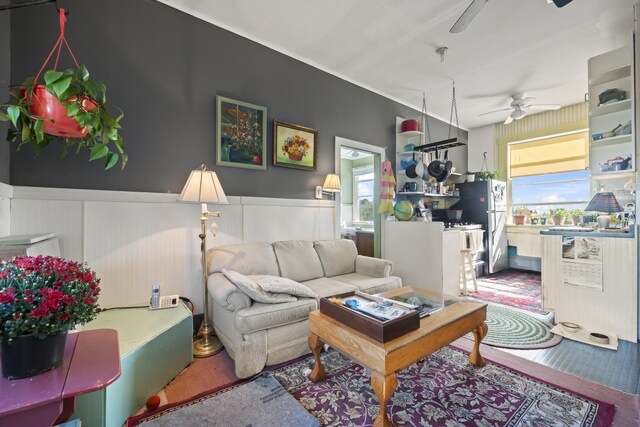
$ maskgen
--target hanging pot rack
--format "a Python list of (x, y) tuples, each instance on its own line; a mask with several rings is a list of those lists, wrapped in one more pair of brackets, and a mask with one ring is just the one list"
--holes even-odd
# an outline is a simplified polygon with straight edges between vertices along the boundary
[[(420, 145), (414, 147), (414, 151), (424, 152), (426, 153), (435, 151), (437, 157), (437, 151), (454, 147), (466, 145), (466, 144), (460, 141), (458, 117), (455, 88), (455, 80), (452, 86), (452, 97), (451, 110), (449, 122), (448, 137), (447, 139)], [(453, 121), (454, 113), (455, 112), (456, 127), (457, 133), (457, 137), (451, 137), (451, 133)], [(425, 110), (424, 92), (423, 94), (423, 113)], [(430, 134), (429, 136), (429, 142), (430, 140)]]

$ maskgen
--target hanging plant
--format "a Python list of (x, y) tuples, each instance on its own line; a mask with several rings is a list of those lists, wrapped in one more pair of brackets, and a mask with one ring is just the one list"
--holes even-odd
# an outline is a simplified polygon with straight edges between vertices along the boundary
[[(120, 121), (124, 115), (121, 111), (117, 117), (111, 117), (106, 105), (106, 86), (102, 83), (92, 80), (86, 67), (78, 64), (64, 36), (64, 25), (66, 21), (64, 9), (60, 9), (60, 22), (61, 34), (44, 64), (36, 77), (27, 78), (21, 86), (11, 87), (9, 91), (11, 98), (8, 102), (0, 106), (0, 120), (10, 122), (12, 126), (8, 130), (6, 139), (10, 142), (18, 142), (18, 150), (25, 144), (29, 144), (37, 155), (53, 142), (61, 142), (63, 147), (61, 157), (66, 156), (71, 148), (77, 153), (83, 150), (89, 150), (89, 160), (104, 159), (104, 169), (110, 169), (120, 160), (123, 169), (128, 160), (120, 132)], [(56, 70), (61, 48), (64, 42), (78, 69)], [(54, 69), (42, 73), (51, 56), (57, 49), (57, 54)], [(44, 79), (44, 84), (38, 82), (41, 74)]]

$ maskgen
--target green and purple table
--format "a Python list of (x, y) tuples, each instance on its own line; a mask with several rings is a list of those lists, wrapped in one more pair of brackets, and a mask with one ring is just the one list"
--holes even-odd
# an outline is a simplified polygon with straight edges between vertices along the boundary
[(120, 375), (120, 360), (117, 333), (114, 329), (98, 329), (68, 334), (65, 346), (65, 352), (62, 366), (36, 376), (17, 380), (0, 379), (0, 426), (27, 427), (51, 426), (67, 420), (75, 410), (75, 396), (101, 389), (114, 382)]

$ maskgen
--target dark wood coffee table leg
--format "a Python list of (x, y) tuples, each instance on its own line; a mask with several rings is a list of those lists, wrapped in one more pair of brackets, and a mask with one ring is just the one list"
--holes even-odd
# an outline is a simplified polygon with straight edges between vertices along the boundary
[(324, 368), (321, 362), (320, 356), (320, 352), (324, 344), (317, 335), (311, 333), (308, 339), (308, 343), (310, 348), (314, 355), (315, 361), (314, 367), (312, 371), (309, 376), (310, 380), (315, 383), (322, 380), (326, 377), (326, 373)]
[(388, 400), (390, 399), (396, 388), (397, 384), (397, 376), (395, 372), (386, 376), (376, 371), (372, 371), (371, 381), (372, 387), (380, 403), (380, 412), (373, 425), (375, 427), (388, 427), (393, 426), (386, 413), (386, 408)]
[(484, 322), (475, 328), (472, 332), (474, 336), (475, 340), (473, 349), (469, 356), (470, 363), (479, 367), (482, 367), (486, 365), (485, 361), (482, 357), (480, 353), (480, 344), (482, 340), (486, 335), (488, 331), (488, 325)]

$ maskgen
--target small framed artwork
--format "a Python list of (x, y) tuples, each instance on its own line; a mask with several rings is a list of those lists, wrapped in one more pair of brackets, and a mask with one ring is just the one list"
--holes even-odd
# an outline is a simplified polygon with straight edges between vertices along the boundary
[(274, 119), (274, 145), (273, 164), (277, 166), (287, 167), (312, 171), (316, 171), (317, 165), (317, 138), (318, 130), (285, 122)]
[(216, 100), (216, 165), (251, 169), (266, 170), (266, 157), (267, 149), (266, 126), (267, 108), (223, 97), (217, 95)]

